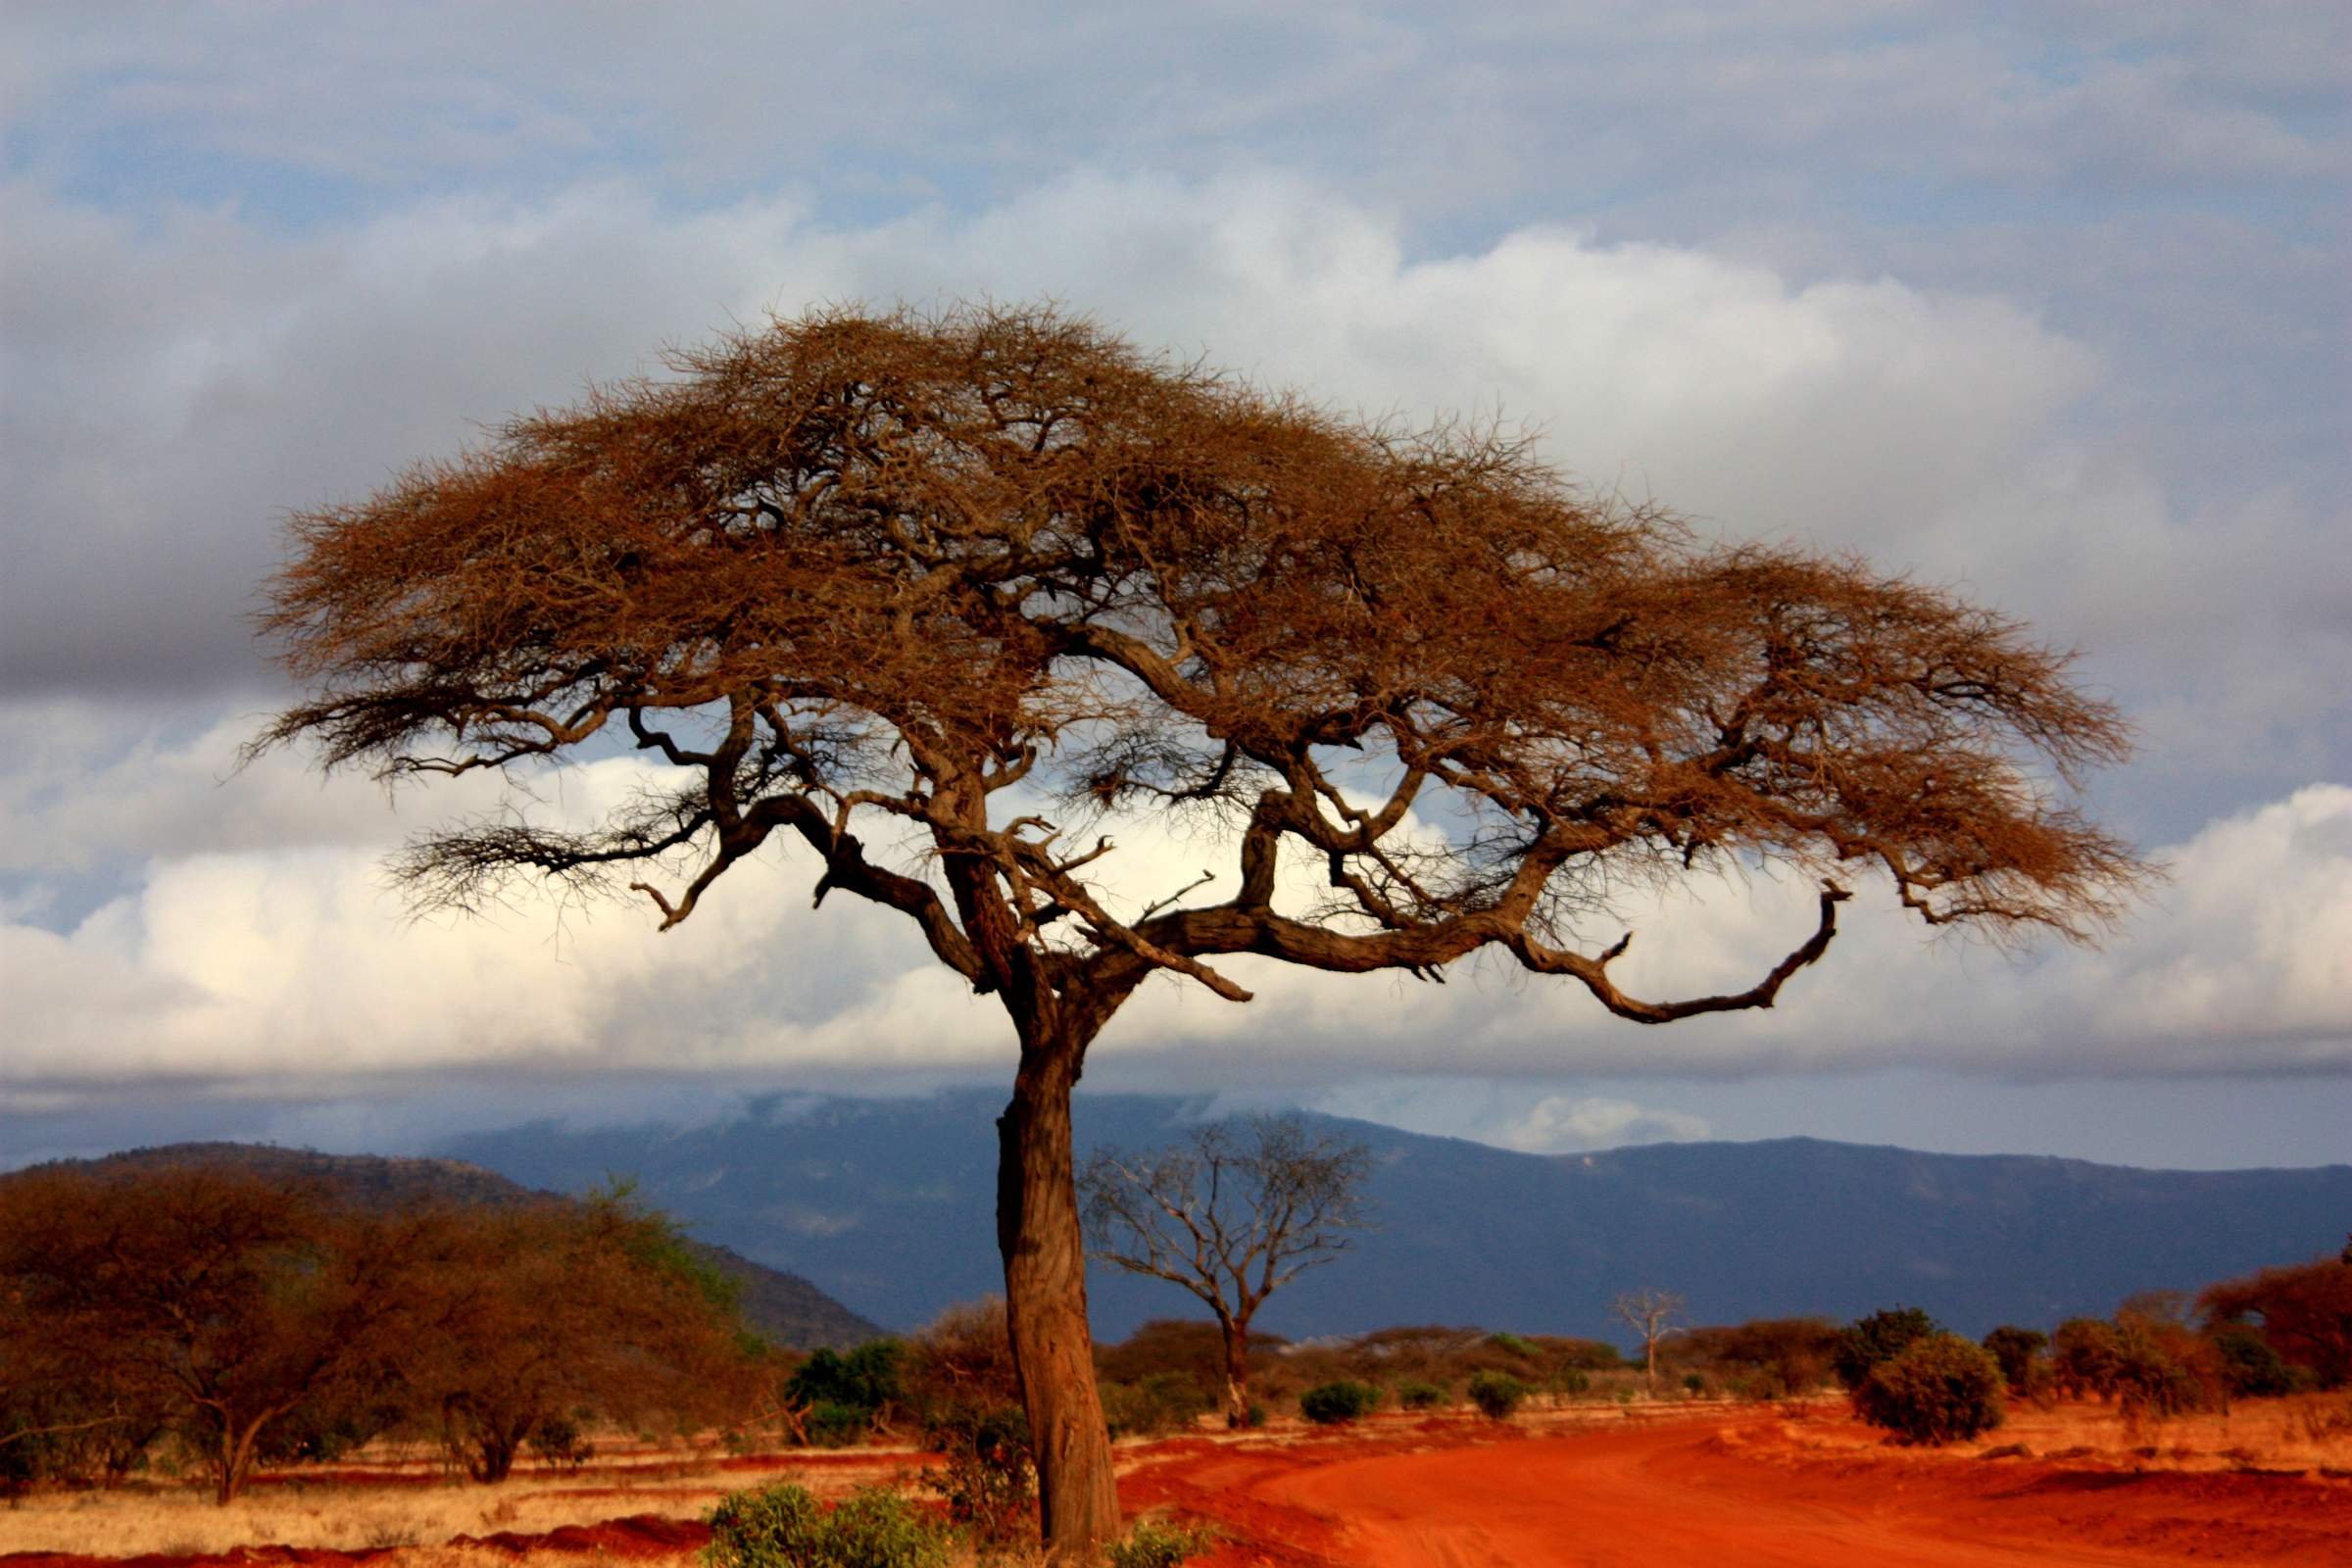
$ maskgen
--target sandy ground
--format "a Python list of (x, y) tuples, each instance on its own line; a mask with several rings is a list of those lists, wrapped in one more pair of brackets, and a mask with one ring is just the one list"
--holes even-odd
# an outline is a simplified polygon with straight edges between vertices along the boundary
[[(1884, 1565), (1887, 1568), (2254, 1564), (2352, 1566), (2352, 1430), (2318, 1432), (2298, 1409), (2268, 1406), (2217, 1423), (2132, 1434), (2096, 1407), (2027, 1413), (1983, 1443), (1943, 1451), (1897, 1450), (1834, 1409), (1715, 1407), (1544, 1412), (1501, 1428), (1467, 1416), (1380, 1418), (1338, 1433), (1209, 1434), (1122, 1448), (1121, 1495), (1129, 1511), (1209, 1521), (1224, 1542), (1200, 1568), (1443, 1568)], [(227, 1511), (183, 1495), (42, 1497), (0, 1511), (0, 1568), (189, 1568), (196, 1564), (277, 1564), (289, 1568), (565, 1568), (619, 1559), (686, 1568), (709, 1532), (698, 1520), (722, 1491), (790, 1476), (828, 1492), (906, 1473), (922, 1458), (909, 1450), (618, 1464), (483, 1490), (389, 1468), (278, 1481)]]
[(1336, 1446), (1193, 1447), (1142, 1465), (1122, 1489), (1132, 1503), (1160, 1503), (1221, 1522), (1232, 1539), (1210, 1561), (1217, 1568), (1680, 1568), (1736, 1564), (1766, 1568), (1951, 1568), (2019, 1565), (2352, 1564), (2352, 1473), (2267, 1474), (2235, 1469), (2149, 1467), (2149, 1459), (1976, 1457), (1999, 1443), (1946, 1454), (1892, 1450), (1843, 1417), (1713, 1412), (1679, 1417), (1527, 1428), (1467, 1443), (1455, 1425), (1361, 1434), (1356, 1453)]

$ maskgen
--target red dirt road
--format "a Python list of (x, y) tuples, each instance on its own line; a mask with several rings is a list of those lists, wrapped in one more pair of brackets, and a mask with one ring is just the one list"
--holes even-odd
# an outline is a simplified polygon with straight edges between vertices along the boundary
[(1140, 1500), (1163, 1500), (1223, 1522), (1230, 1543), (1212, 1559), (1218, 1568), (1345, 1564), (1351, 1568), (1994, 1568), (2030, 1564), (2077, 1568), (2234, 1563), (2352, 1566), (2352, 1484), (2237, 1474), (2170, 1474), (1937, 1456), (1804, 1453), (1779, 1437), (1776, 1423), (1648, 1422), (1354, 1457), (1328, 1448), (1203, 1451), (1144, 1466), (1122, 1490)]

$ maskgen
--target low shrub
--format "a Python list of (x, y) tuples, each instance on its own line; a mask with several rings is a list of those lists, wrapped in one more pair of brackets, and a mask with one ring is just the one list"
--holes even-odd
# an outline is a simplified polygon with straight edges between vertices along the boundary
[(802, 1486), (783, 1484), (726, 1495), (709, 1517), (713, 1536), (701, 1556), (708, 1568), (949, 1568), (954, 1533), (946, 1524), (928, 1517), (910, 1501), (881, 1487), (857, 1491), (829, 1510)]
[(1160, 1522), (1147, 1521), (1139, 1523), (1121, 1540), (1108, 1545), (1105, 1558), (1110, 1568), (1173, 1568), (1211, 1549), (1215, 1542), (1209, 1531), (1185, 1528)]
[(1507, 1419), (1525, 1397), (1526, 1386), (1517, 1379), (1501, 1373), (1480, 1372), (1470, 1379), (1466, 1390), (1469, 1400), (1489, 1418), (1498, 1421)]
[(2115, 1326), (2098, 1319), (2075, 1318), (2061, 1324), (2053, 1337), (2051, 1362), (2054, 1381), (2059, 1392), (2073, 1398), (2092, 1394), (2104, 1401), (2118, 1391), (2123, 1352), (2121, 1335)]
[(1152, 1436), (1192, 1428), (1198, 1416), (1210, 1407), (1194, 1378), (1180, 1372), (1152, 1373), (1135, 1384), (1105, 1383), (1101, 1386), (1101, 1396), (1110, 1435), (1114, 1438), (1133, 1436)]
[(1908, 1306), (1881, 1310), (1855, 1321), (1838, 1335), (1831, 1355), (1832, 1369), (1849, 1393), (1861, 1389), (1877, 1366), (1895, 1356), (1916, 1342), (1942, 1333), (1941, 1327), (1925, 1310)]
[(1585, 1370), (1571, 1369), (1561, 1372), (1551, 1380), (1551, 1386), (1555, 1393), (1569, 1396), (1581, 1396), (1591, 1390), (1591, 1377)]
[(1396, 1393), (1400, 1408), (1419, 1410), (1440, 1407), (1447, 1402), (1447, 1391), (1437, 1384), (1424, 1382), (1409, 1382), (1399, 1385)]
[(2004, 1324), (1992, 1330), (1983, 1340), (1984, 1347), (1994, 1356), (2010, 1393), (2021, 1396), (2031, 1394), (2047, 1377), (2043, 1355), (2049, 1344), (2049, 1337), (2037, 1331)]
[(2226, 1390), (2231, 1397), (2266, 1397), (2295, 1393), (2304, 1381), (2258, 1330), (2245, 1325), (2230, 1325), (2212, 1335), (2211, 1346)]
[(808, 1446), (822, 1447), (855, 1446), (870, 1432), (874, 1413), (868, 1409), (830, 1400), (816, 1402), (808, 1407), (802, 1423)]
[(923, 1484), (945, 1501), (950, 1519), (968, 1528), (981, 1543), (1000, 1545), (1026, 1540), (1033, 1534), (1038, 1483), (1026, 1414), (1016, 1406), (962, 1402), (941, 1407), (924, 1426), (924, 1443), (943, 1456), (942, 1465), (923, 1471)]
[(1367, 1385), (1350, 1381), (1337, 1381), (1308, 1389), (1299, 1396), (1300, 1413), (1310, 1422), (1320, 1425), (1342, 1424), (1357, 1419), (1375, 1407), (1379, 1397), (1378, 1391)]
[(1694, 1372), (1685, 1375), (1682, 1381), (1684, 1389), (1689, 1396), (1695, 1396), (1703, 1395), (1707, 1387), (1706, 1380), (1703, 1375)]
[(1916, 1340), (1896, 1354), (1878, 1363), (1852, 1396), (1856, 1413), (1867, 1423), (1891, 1432), (1903, 1444), (1933, 1446), (1973, 1438), (2000, 1424), (2003, 1417), (1999, 1364), (1988, 1350), (1955, 1335), (1937, 1333)]

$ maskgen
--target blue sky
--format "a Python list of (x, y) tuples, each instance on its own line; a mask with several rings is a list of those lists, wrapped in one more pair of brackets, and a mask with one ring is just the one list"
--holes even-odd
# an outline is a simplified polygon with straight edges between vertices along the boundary
[[(2352, 903), (2352, 441), (2346, 428), (2347, 14), (2337, 6), (1822, 4), (1772, 6), (1077, 6), (1054, 18), (996, 6), (16, 5), (0, 22), (0, 1158), (194, 1130), (372, 1143), (421, 1137), (454, 1074), (474, 1115), (628, 1107), (649, 1071), (678, 1113), (756, 1082), (887, 1088), (1000, 1074), (1004, 1040), (884, 922), (807, 917), (808, 867), (778, 860), (701, 931), (660, 941), (632, 908), (455, 929), (409, 924), (374, 869), (387, 848), (471, 799), (319, 786), (290, 758), (230, 777), (235, 746), (283, 696), (244, 622), (286, 509), (353, 495), (505, 414), (647, 366), (658, 347), (827, 298), (1056, 297), (1159, 344), (1368, 410), (1498, 410), (1539, 426), (1555, 461), (1724, 532), (1853, 549), (2027, 616), (2139, 722), (2140, 758), (2093, 786), (2097, 809), (2173, 863), (2174, 879), (2103, 952), (2007, 956), (1925, 943), (1879, 909), (1772, 1016), (1634, 1032), (1568, 996), (1479, 973), (1443, 990), (1276, 982), (1247, 1015), (1168, 989), (1123, 1016), (1090, 1082), (1246, 1089), (1531, 1147), (1777, 1132), (2204, 1165), (2351, 1157)], [(1740, 884), (1625, 914), (1659, 986), (1745, 973), (1784, 937), (1791, 890)], [(559, 808), (626, 782), (589, 769)]]

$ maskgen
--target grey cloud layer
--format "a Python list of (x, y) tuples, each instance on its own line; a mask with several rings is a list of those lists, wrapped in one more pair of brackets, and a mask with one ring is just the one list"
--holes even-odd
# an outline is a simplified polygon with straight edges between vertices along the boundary
[[(1141, 1070), (1193, 1054), (1233, 1074), (1460, 1067), (1438, 1042), (1471, 1042), (1498, 1069), (1774, 1070), (1916, 1057), (1997, 1071), (2345, 1070), (2352, 800), (2350, 439), (2345, 428), (2343, 8), (1820, 3), (1796, 7), (1485, 6), (1466, 24), (1405, 7), (1088, 8), (1048, 28), (999, 8), (697, 7), (692, 28), (641, 5), (185, 7), (127, 29), (86, 5), (0, 10), (0, 95), (12, 114), (0, 220), (0, 965), (12, 1012), (38, 1020), (5, 1052), (6, 1094), (75, 1099), (161, 1081), (318, 1083), (498, 1058), (536, 1070), (884, 1062), (952, 1070), (994, 1057), (1002, 1031), (870, 910), (809, 922), (789, 872), (731, 886), (688, 930), (656, 942), (631, 911), (520, 911), (486, 931), (405, 927), (373, 866), (400, 832), (489, 798), (426, 791), (391, 818), (365, 785), (321, 789), (286, 759), (231, 779), (229, 757), (274, 690), (244, 622), (285, 509), (352, 495), (504, 415), (650, 366), (654, 347), (823, 298), (1055, 294), (1158, 344), (1373, 412), (1494, 411), (1541, 423), (1549, 453), (1592, 481), (1659, 498), (1731, 534), (1802, 538), (1952, 583), (2092, 650), (2086, 671), (2141, 719), (2145, 760), (2102, 792), (2111, 814), (2180, 851), (2181, 881), (2111, 956), (1919, 955), (1913, 930), (1861, 918), (1804, 1009), (1632, 1037), (1490, 974), (1441, 992), (1280, 980), (1249, 1013), (1159, 986), (1104, 1048)], [(1750, 979), (1797, 914), (1769, 887), (1642, 917), (1685, 933), (1629, 959), (1657, 985)], [(1608, 1094), (1560, 1097), (1505, 1131), (1532, 1146), (1674, 1124)], [(577, 808), (616, 775), (590, 768), (550, 802)], [(1271, 1065), (1250, 1045), (1278, 1034), (1297, 1049)]]

